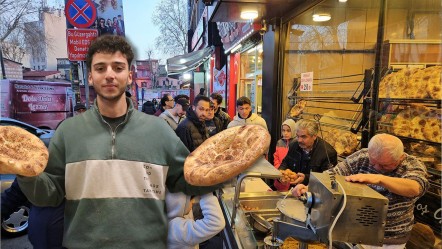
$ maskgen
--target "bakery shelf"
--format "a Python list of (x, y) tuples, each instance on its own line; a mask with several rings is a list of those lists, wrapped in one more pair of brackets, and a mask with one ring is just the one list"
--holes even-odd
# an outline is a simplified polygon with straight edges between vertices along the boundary
[(419, 103), (432, 104), (439, 105), (439, 107), (442, 103), (442, 100), (438, 99), (421, 99), (403, 98), (379, 98), (379, 102), (388, 102), (394, 104), (402, 105), (406, 104)]

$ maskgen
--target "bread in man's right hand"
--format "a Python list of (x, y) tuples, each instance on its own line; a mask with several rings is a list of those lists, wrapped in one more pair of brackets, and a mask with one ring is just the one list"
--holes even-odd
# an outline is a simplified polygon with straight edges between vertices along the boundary
[(46, 167), (48, 160), (48, 151), (45, 145), (38, 137), (21, 128), (13, 126), (0, 126), (0, 174), (15, 174), (25, 176), (35, 176), (40, 174)]

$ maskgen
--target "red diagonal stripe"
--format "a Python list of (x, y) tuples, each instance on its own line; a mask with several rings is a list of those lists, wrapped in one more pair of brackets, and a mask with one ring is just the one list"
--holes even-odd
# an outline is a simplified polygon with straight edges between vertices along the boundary
[(84, 12), (89, 6), (90, 8), (90, 4), (88, 3), (86, 3), (81, 9), (75, 4), (77, 3), (73, 3), (71, 6), (75, 8), (78, 11), (77, 14), (72, 17), (72, 21), (73, 20), (75, 21), (78, 17), (82, 16), (86, 21), (89, 21), (90, 19)]

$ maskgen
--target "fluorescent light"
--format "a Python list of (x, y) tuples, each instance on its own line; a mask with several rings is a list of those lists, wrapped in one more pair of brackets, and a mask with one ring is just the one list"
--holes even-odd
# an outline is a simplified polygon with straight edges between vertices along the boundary
[(192, 77), (193, 76), (189, 73), (184, 73), (183, 75), (183, 79), (186, 80), (190, 80)]
[(339, 2), (343, 2), (341, 3), (347, 2), (347, 0), (339, 0)]
[(241, 18), (247, 20), (252, 20), (257, 18), (258, 16), (258, 12), (255, 10), (249, 10), (245, 11), (242, 11), (240, 15)]
[(238, 50), (242, 47), (242, 44), (238, 44), (238, 45), (234, 47), (231, 51), (233, 53)]
[(331, 19), (331, 15), (326, 13), (322, 13), (320, 14), (313, 14), (313, 21), (318, 22), (322, 22), (329, 21)]

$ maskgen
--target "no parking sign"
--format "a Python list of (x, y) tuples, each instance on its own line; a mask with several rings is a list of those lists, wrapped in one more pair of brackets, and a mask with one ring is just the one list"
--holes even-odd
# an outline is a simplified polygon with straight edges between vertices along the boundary
[(97, 17), (97, 11), (94, 2), (91, 0), (68, 0), (65, 6), (65, 13), (67, 21), (73, 26), (79, 28), (87, 28), (93, 25)]

